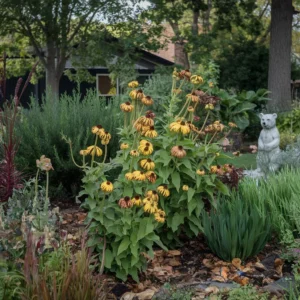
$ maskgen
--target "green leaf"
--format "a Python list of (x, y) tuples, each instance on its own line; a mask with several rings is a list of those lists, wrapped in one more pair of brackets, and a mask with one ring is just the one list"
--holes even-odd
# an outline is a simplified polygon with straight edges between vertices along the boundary
[(237, 115), (233, 116), (233, 122), (236, 123), (236, 124), (239, 128), (240, 129), (242, 130), (248, 127), (250, 123), (248, 117), (247, 113), (242, 115)]
[(180, 188), (180, 182), (181, 182), (180, 178), (180, 174), (178, 172), (174, 171), (175, 172), (171, 173), (172, 182), (178, 192), (179, 192)]
[(106, 249), (105, 254), (105, 267), (109, 269), (111, 268), (112, 263), (114, 259), (114, 256), (111, 250), (110, 249)]
[(177, 229), (178, 229), (179, 225), (183, 224), (184, 222), (185, 215), (184, 214), (180, 214), (176, 212), (172, 218), (171, 221), (171, 228), (174, 233)]
[(133, 195), (133, 188), (131, 186), (125, 185), (124, 191), (123, 194), (125, 196), (132, 197)]
[(252, 110), (256, 107), (256, 104), (249, 102), (243, 102), (236, 106), (232, 113), (235, 114), (240, 114), (240, 113), (245, 111)]
[(195, 190), (193, 188), (189, 188), (187, 192), (187, 197), (189, 203), (192, 199), (195, 193)]
[(130, 244), (130, 238), (127, 236), (125, 236), (119, 246), (117, 254), (118, 256), (122, 253), (127, 250)]
[(154, 226), (151, 219), (149, 218), (143, 218), (140, 223), (139, 226), (139, 228), (137, 236), (137, 242), (142, 239), (149, 234), (154, 231)]

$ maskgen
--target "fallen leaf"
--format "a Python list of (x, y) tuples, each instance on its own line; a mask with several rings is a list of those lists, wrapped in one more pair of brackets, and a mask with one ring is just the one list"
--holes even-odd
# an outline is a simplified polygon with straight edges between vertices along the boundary
[(214, 275), (212, 277), (211, 275), (211, 279), (214, 281), (221, 282), (226, 282), (226, 281), (222, 276), (218, 275)]
[(181, 255), (181, 251), (177, 250), (170, 250), (168, 251), (167, 252), (167, 256), (180, 256)]
[(206, 288), (205, 291), (207, 294), (217, 294), (219, 292), (219, 288), (215, 286), (210, 286)]
[(202, 263), (203, 263), (204, 266), (210, 269), (213, 269), (215, 266), (213, 262), (209, 259), (203, 259)]
[(176, 266), (181, 266), (182, 265), (180, 261), (178, 259), (174, 258), (167, 261), (168, 265), (175, 267)]
[(284, 275), (282, 273), (282, 269), (284, 264), (284, 260), (280, 259), (281, 258), (276, 258), (274, 262), (274, 267), (278, 275), (280, 276)]
[(225, 282), (228, 278), (229, 268), (227, 267), (216, 267), (218, 268), (214, 268), (212, 271), (213, 275), (215, 276), (219, 276), (223, 278)]
[(267, 285), (273, 282), (274, 282), (274, 280), (268, 277), (266, 278), (264, 278), (262, 282), (264, 284), (262, 285)]
[(233, 278), (233, 281), (243, 286), (249, 284), (249, 279), (250, 278), (246, 277), (237, 276)]
[(257, 270), (262, 272), (267, 270), (263, 264), (259, 262), (256, 262), (254, 266)]
[(151, 299), (155, 293), (155, 291), (151, 289), (148, 289), (140, 293), (138, 293), (128, 292), (124, 294), (121, 298), (121, 300), (131, 300), (135, 299), (144, 300), (151, 300)]
[(238, 258), (234, 258), (232, 261), (232, 265), (238, 269), (239, 271), (241, 268), (241, 259)]

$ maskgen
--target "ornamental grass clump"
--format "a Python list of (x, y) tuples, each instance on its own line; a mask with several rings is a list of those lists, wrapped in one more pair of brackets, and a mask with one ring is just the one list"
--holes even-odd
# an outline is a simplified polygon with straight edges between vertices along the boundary
[[(206, 201), (215, 207), (218, 193), (228, 194), (229, 190), (222, 182), (218, 173), (210, 171), (213, 165), (217, 165), (217, 161), (220, 156), (220, 141), (230, 133), (231, 128), (214, 119), (213, 105), (207, 110), (196, 93), (204, 82), (200, 75), (193, 75), (187, 70), (179, 71), (175, 70), (172, 76), (173, 80), (170, 89), (169, 102), (162, 120), (157, 121), (155, 112), (148, 107), (156, 102), (150, 95), (146, 95), (135, 81), (128, 84), (129, 89), (127, 101), (119, 105), (124, 118), (124, 126), (120, 130), (120, 148), (116, 157), (109, 162), (105, 159), (107, 148), (111, 136), (101, 125), (92, 126), (91, 132), (95, 135), (94, 144), (82, 149), (82, 163), (73, 162), (84, 171), (83, 189), (80, 195), (85, 198), (84, 205), (88, 210), (89, 245), (101, 253), (100, 258), (101, 262), (100, 273), (106, 268), (117, 274), (115, 275), (125, 281), (129, 274), (137, 281), (139, 272), (146, 267), (146, 257), (153, 257), (154, 243), (165, 250), (164, 245), (174, 242), (182, 231), (191, 237), (200, 233), (201, 225), (200, 215)], [(114, 182), (110, 182), (106, 176), (107, 172), (117, 166), (122, 168), (118, 177)], [(202, 110), (205, 115), (200, 127), (196, 126), (194, 113), (197, 107)], [(186, 97), (177, 91), (189, 86), (191, 96)], [(65, 138), (72, 151), (72, 140)], [(209, 125), (211, 130), (206, 130)]]
[(202, 213), (203, 231), (209, 247), (217, 256), (226, 261), (230, 261), (234, 258), (239, 258), (244, 260), (259, 253), (267, 243), (271, 236), (272, 225), (267, 204), (266, 202), (259, 202), (260, 199), (250, 199), (245, 191), (239, 192), (233, 192), (230, 199), (222, 199), (216, 210)]

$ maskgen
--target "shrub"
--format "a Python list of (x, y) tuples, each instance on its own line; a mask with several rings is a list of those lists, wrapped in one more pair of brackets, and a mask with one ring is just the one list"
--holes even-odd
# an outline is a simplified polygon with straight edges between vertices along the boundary
[(18, 153), (17, 162), (20, 168), (29, 173), (34, 173), (32, 166), (36, 158), (42, 153), (52, 158), (55, 173), (52, 177), (52, 181), (53, 185), (58, 186), (61, 182), (66, 190), (75, 192), (77, 191), (83, 173), (75, 167), (69, 154), (67, 145), (61, 140), (61, 133), (68, 135), (72, 140), (75, 159), (79, 158), (79, 150), (86, 144), (91, 143), (91, 139), (89, 132), (92, 125), (97, 124), (101, 124), (114, 135), (108, 149), (108, 157), (114, 157), (118, 146), (118, 142), (116, 136), (117, 129), (123, 121), (123, 117), (119, 112), (119, 98), (111, 99), (107, 106), (105, 99), (99, 99), (95, 91), (89, 91), (85, 98), (81, 101), (81, 95), (75, 92), (72, 96), (62, 95), (59, 101), (52, 101), (50, 97), (43, 99), (41, 106), (32, 98), (30, 109), (22, 109), (22, 120), (16, 129), (21, 142), (21, 146)]
[[(183, 89), (185, 84), (189, 86), (193, 84), (195, 89), (203, 84), (203, 79), (197, 75), (191, 76), (190, 71), (174, 71), (172, 85), (168, 98), (168, 105), (160, 122), (160, 127), (155, 127), (155, 114), (143, 107), (152, 105), (154, 100), (150, 97), (145, 97), (144, 92), (137, 88), (138, 82), (129, 82), (131, 102), (122, 103), (120, 107), (125, 115), (125, 122), (120, 134), (121, 149), (114, 160), (109, 163), (104, 163), (111, 136), (100, 126), (93, 126), (92, 131), (95, 135), (95, 141), (85, 149), (81, 150), (82, 164), (76, 163), (85, 173), (83, 180), (83, 189), (80, 195), (85, 197), (84, 206), (89, 210), (88, 217), (90, 222), (89, 233), (90, 237), (89, 244), (102, 253), (101, 262), (101, 271), (105, 267), (116, 273), (124, 281), (129, 273), (134, 280), (138, 280), (138, 272), (144, 268), (147, 255), (152, 257), (154, 244), (164, 248), (162, 241), (166, 244), (178, 239), (181, 232), (195, 237), (200, 231), (201, 223), (199, 218), (205, 202), (215, 206), (215, 192), (228, 194), (228, 188), (218, 177), (231, 170), (231, 166), (216, 166), (216, 158), (221, 156), (218, 141), (231, 131), (231, 127), (225, 127), (218, 119), (207, 125), (207, 121), (214, 108), (213, 103), (203, 103), (199, 96), (189, 93), (183, 102), (178, 96), (178, 88)], [(194, 126), (194, 111), (197, 106), (201, 107), (206, 117), (201, 128)], [(123, 166), (115, 183), (108, 181), (106, 173), (116, 166)], [(71, 139), (65, 138), (71, 147)]]
[(230, 199), (221, 198), (217, 209), (213, 210), (208, 213), (202, 213), (203, 231), (210, 249), (222, 259), (226, 261), (230, 261), (234, 258), (239, 258), (243, 260), (260, 252), (267, 242), (271, 234), (271, 222), (268, 213), (267, 207), (265, 203), (259, 199), (253, 197), (251, 191), (245, 186), (237, 192), (233, 192)]
[(284, 150), (290, 145), (294, 144), (296, 142), (297, 138), (297, 134), (294, 133), (289, 131), (284, 131), (280, 132), (280, 147), (283, 151)]

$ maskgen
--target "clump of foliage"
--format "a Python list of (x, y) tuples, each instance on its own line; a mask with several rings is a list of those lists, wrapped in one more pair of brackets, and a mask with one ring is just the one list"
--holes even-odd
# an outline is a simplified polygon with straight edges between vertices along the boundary
[(28, 233), (26, 244), (26, 251), (23, 265), (19, 268), (7, 262), (1, 261), (0, 280), (0, 299), (6, 300), (19, 299), (55, 299), (59, 300), (68, 299), (86, 299), (90, 300), (95, 299), (106, 299), (105, 284), (101, 279), (99, 275), (93, 275), (96, 267), (95, 260), (83, 242), (80, 250), (73, 255), (71, 254), (70, 247), (64, 242), (58, 247), (51, 252), (46, 252), (39, 256), (36, 253), (36, 248), (34, 239), (32, 233)]
[(85, 97), (81, 100), (81, 95), (75, 92), (72, 96), (62, 95), (58, 101), (53, 101), (49, 95), (44, 98), (41, 105), (32, 99), (29, 110), (22, 108), (21, 115), (21, 121), (16, 128), (16, 134), (22, 142), (22, 146), (19, 150), (17, 160), (18, 166), (29, 173), (34, 172), (32, 166), (35, 159), (41, 153), (52, 158), (56, 171), (52, 176), (52, 184), (58, 186), (61, 182), (65, 190), (75, 193), (79, 189), (80, 181), (82, 174), (79, 169), (75, 167), (69, 154), (67, 145), (61, 139), (61, 132), (69, 136), (72, 140), (75, 159), (80, 158), (79, 151), (84, 145), (92, 142), (89, 132), (89, 128), (94, 124), (98, 124), (99, 120), (113, 135), (112, 140), (108, 148), (108, 157), (114, 157), (118, 147), (118, 142), (116, 137), (117, 129), (120, 125), (123, 117), (119, 110), (119, 98), (111, 99), (107, 105), (105, 99), (99, 98), (95, 91), (89, 91)]
[(28, 84), (34, 73), (38, 63), (34, 65), (22, 89), (21, 88), (23, 82), (22, 78), (19, 79), (16, 85), (13, 101), (8, 101), (6, 98), (6, 56), (4, 53), (3, 64), (3, 69), (1, 70), (0, 85), (0, 94), (4, 101), (0, 110), (0, 202), (6, 202), (12, 194), (14, 189), (21, 187), (21, 182), (23, 178), (23, 174), (17, 169), (16, 162), (16, 155), (19, 148), (19, 144), (20, 142), (16, 134), (16, 127), (20, 120), (20, 116), (19, 112), (20, 106), (20, 100)]
[[(216, 166), (216, 158), (221, 156), (219, 142), (236, 126), (233, 122), (226, 126), (218, 120), (212, 120), (215, 102), (205, 101), (194, 92), (203, 85), (203, 78), (198, 75), (193, 75), (188, 71), (178, 71), (174, 70), (172, 84), (167, 105), (158, 126), (155, 125), (156, 114), (146, 108), (156, 101), (138, 88), (138, 82), (129, 82), (131, 101), (123, 102), (120, 107), (124, 114), (124, 125), (120, 132), (120, 150), (110, 163), (106, 163), (107, 146), (113, 136), (100, 125), (92, 126), (92, 132), (95, 136), (94, 142), (80, 152), (82, 156), (82, 164), (75, 162), (85, 173), (83, 180), (83, 189), (80, 195), (85, 197), (84, 205), (88, 210), (90, 245), (101, 253), (101, 273), (105, 267), (116, 273), (117, 277), (125, 280), (130, 273), (134, 280), (138, 280), (138, 272), (144, 268), (147, 255), (152, 257), (154, 243), (165, 249), (164, 244), (179, 241), (180, 232), (193, 237), (200, 232), (201, 226), (200, 215), (205, 202), (216, 205), (216, 191), (228, 195), (229, 189), (220, 179), (225, 167), (229, 173), (230, 166)], [(108, 181), (106, 173), (116, 166), (123, 166), (118, 178), (115, 182)], [(198, 128), (195, 124), (194, 112), (198, 106), (206, 116)], [(183, 92), (185, 85), (192, 86), (192, 90), (186, 96), (184, 100), (179, 95)], [(210, 89), (204, 93), (210, 99)], [(66, 141), (72, 146), (72, 140), (66, 137)]]
[(251, 193), (246, 186), (242, 186), (238, 192), (232, 192), (230, 199), (221, 198), (218, 207), (208, 213), (204, 212), (202, 214), (203, 231), (210, 249), (221, 258), (226, 261), (230, 261), (234, 258), (239, 258), (243, 260), (260, 252), (268, 241), (271, 235), (272, 225), (268, 214), (268, 210), (265, 202), (260, 202), (260, 199), (254, 199)]
[(254, 287), (250, 285), (245, 285), (247, 286), (242, 286), (231, 290), (228, 294), (228, 300), (239, 300), (245, 298), (249, 299), (250, 300), (268, 300), (269, 298), (269, 293), (267, 292), (262, 292), (258, 290)]

